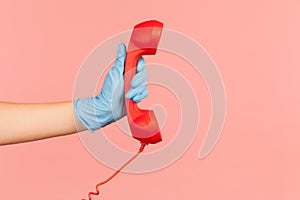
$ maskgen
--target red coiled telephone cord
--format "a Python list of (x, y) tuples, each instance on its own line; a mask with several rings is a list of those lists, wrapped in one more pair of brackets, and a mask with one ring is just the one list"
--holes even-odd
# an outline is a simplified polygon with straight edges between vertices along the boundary
[[(100, 186), (108, 182), (112, 179), (125, 167), (137, 157), (144, 149), (147, 144), (145, 143), (141, 143), (141, 145), (137, 153), (130, 159), (125, 163), (114, 173), (108, 178), (105, 180), (101, 182), (96, 185), (96, 192), (89, 192), (88, 195), (89, 200), (92, 200), (92, 195), (99, 195), (100, 191), (99, 193), (99, 186)], [(86, 200), (84, 199), (83, 199), (81, 200)]]

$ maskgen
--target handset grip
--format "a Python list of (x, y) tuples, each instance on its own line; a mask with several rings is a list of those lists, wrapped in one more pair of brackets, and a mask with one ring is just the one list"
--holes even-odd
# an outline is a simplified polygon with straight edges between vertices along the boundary
[[(135, 51), (129, 51), (126, 56), (124, 74), (124, 94), (125, 94), (129, 91), (131, 87), (131, 83), (132, 79), (136, 73), (136, 70), (137, 62), (140, 56), (142, 56), (141, 52)], [(136, 103), (131, 99), (126, 99), (125, 97), (125, 102), (128, 120), (129, 122), (129, 124), (131, 124), (135, 118), (142, 114), (142, 111), (138, 108), (137, 103)]]

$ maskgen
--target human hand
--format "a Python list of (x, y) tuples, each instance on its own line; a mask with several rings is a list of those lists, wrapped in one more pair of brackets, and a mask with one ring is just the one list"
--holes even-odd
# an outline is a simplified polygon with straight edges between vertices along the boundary
[[(125, 116), (126, 115), (126, 111), (124, 99), (124, 81), (123, 77), (124, 67), (126, 56), (126, 48), (124, 44), (120, 44), (118, 48), (117, 56), (113, 66), (109, 71), (105, 78), (101, 91), (96, 97), (81, 98), (74, 100), (74, 110), (77, 117), (88, 130), (92, 132), (113, 122)], [(147, 73), (145, 67), (144, 59), (140, 57), (137, 63), (137, 71), (131, 82), (131, 89), (127, 92), (125, 97), (129, 99), (130, 98), (135, 102), (139, 102), (148, 96), (148, 92), (146, 86), (146, 81)]]

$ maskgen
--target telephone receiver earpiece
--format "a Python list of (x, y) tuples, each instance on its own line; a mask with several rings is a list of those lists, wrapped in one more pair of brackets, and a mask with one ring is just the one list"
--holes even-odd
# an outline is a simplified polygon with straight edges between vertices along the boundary
[[(124, 73), (124, 95), (128, 92), (131, 87), (131, 81), (133, 77), (136, 73), (136, 68), (139, 57), (146, 55), (155, 55), (157, 50), (162, 31), (163, 25), (161, 22), (155, 20), (151, 20), (140, 23), (135, 26), (131, 35), (127, 51)], [(148, 110), (140, 109), (137, 104), (131, 99), (126, 99), (125, 97), (125, 102), (127, 114), (128, 121), (133, 138), (134, 138), (145, 144), (154, 144), (162, 141), (161, 133), (155, 114), (153, 110)]]

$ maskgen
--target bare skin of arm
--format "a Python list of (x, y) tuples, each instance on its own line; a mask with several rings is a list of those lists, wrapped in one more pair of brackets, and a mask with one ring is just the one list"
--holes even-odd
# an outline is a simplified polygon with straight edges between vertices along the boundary
[(25, 142), (32, 141), (60, 136), (67, 135), (86, 130), (86, 129), (79, 121), (74, 114), (72, 100), (67, 102), (47, 103), (12, 103), (0, 102), (0, 145), (12, 144)]

